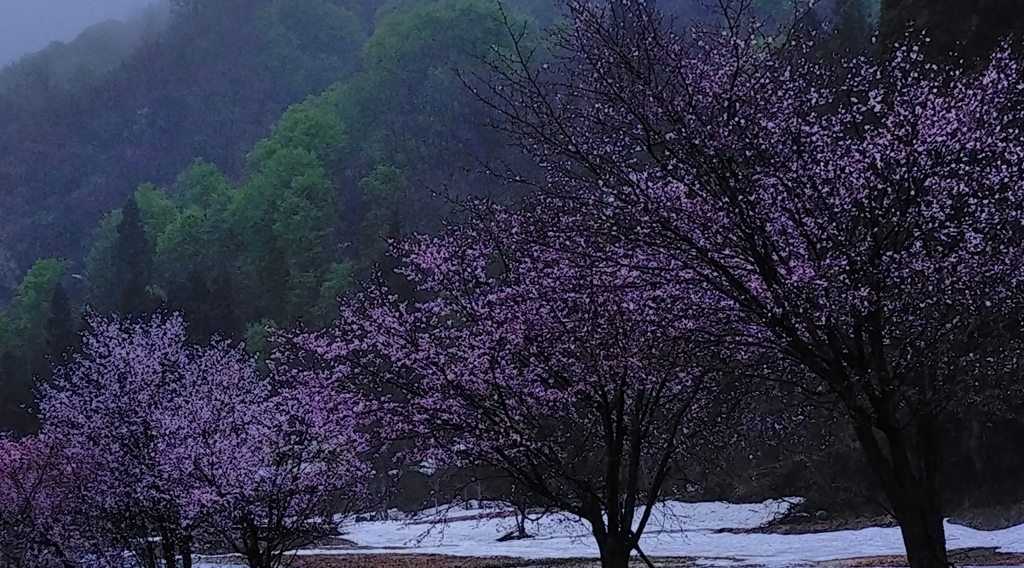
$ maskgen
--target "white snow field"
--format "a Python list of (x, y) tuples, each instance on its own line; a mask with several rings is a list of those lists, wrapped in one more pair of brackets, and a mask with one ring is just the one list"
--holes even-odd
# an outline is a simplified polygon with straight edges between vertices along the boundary
[[(875, 528), (814, 534), (792, 535), (720, 533), (716, 529), (757, 527), (776, 517), (799, 499), (790, 499), (751, 504), (665, 502), (659, 506), (641, 541), (641, 547), (648, 556), (675, 557), (699, 557), (707, 565), (754, 564), (775, 567), (800, 565), (811, 562), (864, 556), (905, 554), (898, 528)], [(566, 558), (597, 558), (598, 550), (586, 527), (578, 519), (565, 515), (552, 515), (537, 522), (527, 522), (527, 530), (536, 538), (498, 543), (498, 538), (514, 528), (515, 522), (508, 509), (492, 505), (471, 503), (467, 506), (426, 511), (402, 520), (345, 522), (343, 526), (344, 537), (356, 543), (357, 547), (300, 550), (299, 555), (366, 554), (398, 554), (407, 553), (486, 557), (503, 556), (529, 559)], [(997, 531), (980, 531), (946, 523), (947, 541), (949, 549), (969, 547), (996, 547), (1005, 552), (1024, 552), (1024, 525)], [(444, 517), (447, 523), (436, 523)]]

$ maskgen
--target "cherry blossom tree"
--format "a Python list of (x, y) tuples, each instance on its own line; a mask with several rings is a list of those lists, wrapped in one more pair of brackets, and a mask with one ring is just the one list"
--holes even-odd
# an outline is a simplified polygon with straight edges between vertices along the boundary
[(403, 304), (377, 286), (343, 309), (338, 325), (325, 333), (298, 337), (295, 341), (332, 364), (336, 383), (394, 393), (382, 427), (393, 437), (413, 437), (418, 443), (406, 458), (440, 467), (484, 465), (499, 468), (546, 504), (578, 516), (588, 522), (606, 568), (624, 568), (634, 550), (641, 555), (640, 540), (656, 505), (690, 449), (724, 431), (726, 402), (720, 397), (725, 374), (718, 363), (726, 356), (709, 331), (711, 322), (730, 327), (730, 317), (704, 301), (706, 294), (697, 288), (652, 286), (642, 273), (621, 265), (589, 262), (596, 249), (613, 246), (596, 239), (578, 240), (562, 229), (560, 220), (513, 213), (481, 204), (475, 208), (476, 222), (451, 228), (438, 237), (419, 237), (397, 247), (406, 264), (403, 270), (427, 299)]
[(1018, 393), (1024, 191), (1024, 137), (1020, 130), (1024, 68), (1007, 50), (995, 53), (985, 68), (973, 74), (925, 63), (913, 43), (898, 48), (889, 60), (852, 59), (833, 70), (808, 61), (805, 44), (769, 34), (727, 8), (722, 29), (694, 29), (684, 38), (671, 30), (647, 1), (621, 0), (614, 12), (606, 4), (568, 0), (573, 23), (554, 36), (555, 65), (534, 66), (527, 51), (507, 50), (490, 83), (475, 85), (481, 97), (504, 115), (503, 125), (546, 167), (547, 177), (534, 207), (586, 216), (580, 231), (615, 237), (647, 255), (607, 257), (663, 282), (697, 281), (743, 323), (729, 343), (775, 353), (760, 375), (788, 382), (809, 396), (835, 403), (847, 417), (900, 525), (912, 568), (941, 568), (947, 566), (940, 494), (942, 429), (966, 407)]
[(346, 397), (326, 397), (304, 373), (284, 367), (270, 375), (259, 373), (254, 360), (241, 347), (214, 340), (206, 348), (188, 344), (184, 321), (177, 315), (133, 323), (91, 316), (81, 355), (57, 373), (54, 385), (42, 388), (43, 436), (94, 468), (82, 508), (97, 510), (111, 539), (132, 552), (142, 566), (189, 567), (197, 545), (235, 549), (254, 568), (278, 567), (288, 551), (338, 531), (331, 515), (342, 505), (355, 502), (368, 469), (361, 461), (366, 447), (356, 428), (366, 408)]
[[(204, 527), (211, 536), (244, 557), (250, 568), (272, 568), (281, 565), (287, 553), (338, 533), (338, 516), (354, 511), (363, 501), (366, 484), (374, 474), (367, 460), (372, 449), (366, 424), (372, 417), (373, 405), (352, 395), (340, 394), (324, 386), (317, 375), (282, 364), (275, 365), (274, 383), (251, 381), (256, 388), (246, 394), (214, 383), (196, 385), (196, 394), (181, 407), (180, 415), (187, 424), (177, 448), (195, 485), (189, 501), (206, 521)], [(268, 396), (268, 386), (273, 386), (274, 396)]]
[(40, 405), (43, 419), (43, 435), (98, 467), (88, 494), (94, 508), (100, 512), (112, 536), (118, 538), (143, 566), (156, 566), (160, 557), (169, 568), (176, 566), (179, 554), (185, 566), (190, 565), (194, 524), (185, 507), (187, 485), (169, 458), (166, 434), (174, 418), (173, 405), (187, 395), (196, 352), (187, 346), (184, 323), (178, 318), (155, 318), (149, 323), (127, 323), (94, 317), (89, 320), (90, 330), (83, 339), (83, 353), (57, 372), (52, 386), (43, 386)]

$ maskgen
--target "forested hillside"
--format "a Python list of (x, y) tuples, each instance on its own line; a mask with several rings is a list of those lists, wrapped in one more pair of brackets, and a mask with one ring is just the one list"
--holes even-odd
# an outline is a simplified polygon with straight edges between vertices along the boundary
[[(52, 368), (82, 351), (81, 338), (99, 313), (138, 322), (172, 321), (176, 340), (224, 350), (242, 344), (266, 371), (276, 330), (330, 330), (346, 300), (367, 288), (409, 299), (460, 297), (501, 304), (508, 297), (480, 295), (479, 283), (462, 281), (459, 269), (494, 270), (473, 265), (485, 236), (432, 249), (389, 248), (389, 241), (418, 233), (437, 236), (451, 223), (476, 215), (477, 226), (508, 236), (508, 249), (545, 269), (566, 261), (549, 251), (572, 251), (579, 242), (524, 244), (515, 220), (462, 205), (476, 196), (515, 211), (552, 178), (552, 163), (539, 159), (538, 149), (559, 135), (527, 144), (516, 138), (493, 72), (518, 57), (545, 71), (563, 61), (559, 46), (543, 42), (546, 32), (565, 24), (564, 3), (551, 0), (175, 0), (134, 23), (102, 23), (69, 42), (26, 57), (0, 73), (0, 403), (0, 427), (22, 433), (37, 429), (34, 389), (53, 384)], [(882, 489), (859, 452), (849, 418), (816, 409), (791, 411), (774, 392), (758, 391), (747, 400), (757, 418), (800, 415), (789, 437), (759, 444), (756, 451), (711, 440), (691, 453), (727, 473), (675, 479), (672, 492), (718, 498), (757, 499), (800, 490), (809, 506), (875, 514)], [(923, 3), (916, 0), (833, 0), (806, 12), (782, 0), (754, 2), (757, 17), (815, 41), (802, 57), (835, 71), (846, 56), (887, 57), (908, 32), (931, 36), (923, 57), (969, 70), (981, 67), (1006, 35), (1024, 31), (1020, 1)], [(966, 407), (946, 441), (966, 450), (944, 457), (943, 495), (954, 505), (997, 504), (1023, 496), (1017, 406), (994, 418), (979, 405)], [(667, 312), (637, 310), (614, 322), (625, 328), (559, 331), (588, 349), (595, 336), (618, 348), (617, 334), (646, 341), (637, 349), (655, 351), (670, 342), (685, 353), (688, 329)], [(662, 0), (667, 19), (681, 26), (718, 21), (719, 16), (689, 0)], [(564, 291), (593, 275), (554, 273), (534, 283), (532, 273), (511, 273), (524, 298), (541, 286)], [(587, 312), (569, 295), (529, 306), (538, 313)], [(502, 332), (544, 325), (525, 312), (496, 326)], [(379, 313), (428, 336), (437, 322), (407, 321), (383, 309)], [(455, 494), (471, 475), (460, 471), (432, 496)], [(602, 291), (598, 301), (610, 312), (634, 299)], [(538, 234), (574, 217), (568, 209), (531, 228)], [(410, 488), (403, 504), (425, 501), (423, 485)], [(473, 320), (451, 307), (437, 321)], [(670, 138), (640, 149), (657, 157)], [(657, 322), (655, 333), (630, 318)], [(432, 281), (417, 270), (442, 273)], [(460, 339), (486, 342), (483, 334)], [(487, 490), (512, 491), (499, 483)]]
[[(27, 265), (32, 267), (10, 295), (2, 336), (10, 421), (29, 401), (33, 376), (46, 376), (50, 362), (69, 346), (44, 332), (47, 319), (75, 331), (81, 309), (139, 315), (161, 309), (184, 311), (198, 338), (250, 336), (254, 349), (265, 326), (322, 325), (332, 319), (336, 298), (384, 256), (386, 238), (439, 227), (445, 211), (457, 198), (496, 191), (482, 164), (520, 161), (498, 133), (485, 127), (488, 115), (456, 73), (471, 73), (509, 39), (504, 20), (537, 34), (539, 21), (553, 22), (554, 6), (530, 12), (481, 0), (371, 4), (300, 0), (278, 0), (270, 2), (176, 4), (169, 27), (141, 40), (135, 52), (101, 80), (7, 89), (4, 96), (34, 105), (8, 108), (1, 186), (4, 191), (4, 260), (9, 281)], [(53, 71), (40, 62), (56, 57), (53, 53), (26, 58), (8, 73), (13, 77)]]

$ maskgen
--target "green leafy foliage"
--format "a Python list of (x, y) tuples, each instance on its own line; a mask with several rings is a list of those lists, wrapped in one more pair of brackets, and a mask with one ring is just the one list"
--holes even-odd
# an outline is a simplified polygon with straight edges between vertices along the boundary
[[(266, 325), (323, 327), (333, 319), (341, 298), (376, 267), (390, 269), (386, 240), (438, 226), (451, 207), (446, 198), (474, 194), (492, 185), (480, 164), (518, 159), (500, 134), (486, 129), (487, 111), (464, 86), (457, 73), (484, 69), (480, 63), (510, 41), (497, 3), (487, 0), (395, 2), (340, 0), (264, 0), (242, 6), (233, 0), (179, 3), (168, 39), (144, 46), (91, 95), (88, 104), (69, 100), (67, 115), (53, 114), (35, 141), (6, 140), (0, 128), (0, 151), (17, 141), (16, 151), (0, 156), (0, 187), (37, 188), (40, 199), (65, 186), (87, 196), (86, 214), (35, 211), (5, 226), (5, 235), (19, 235), (43, 216), (71, 240), (63, 244), (45, 240), (34, 245), (59, 251), (85, 244), (85, 260), (72, 257), (71, 266), (83, 264), (70, 287), (48, 286), (38, 296), (47, 307), (33, 315), (34, 336), (24, 327), (16, 301), (0, 314), (1, 351), (17, 344), (3, 366), (24, 385), (49, 366), (47, 359), (73, 349), (79, 312), (84, 308), (145, 318), (160, 309), (184, 312), (192, 340), (204, 343), (217, 336), (246, 341), (257, 351), (266, 347)], [(506, 6), (509, 21), (536, 31), (534, 20)], [(22, 390), (16, 406), (31, 402), (30, 388)], [(78, 227), (91, 214), (91, 239)], [(28, 252), (20, 239), (14, 259)], [(92, 110), (93, 101), (106, 101), (103, 111)], [(294, 102), (331, 83), (321, 94)], [(40, 279), (37, 269), (26, 286)]]
[(117, 277), (115, 273), (115, 253), (118, 237), (117, 229), (123, 218), (123, 213), (121, 209), (116, 209), (106, 213), (94, 231), (93, 236), (93, 243), (85, 261), (87, 282), (89, 286), (85, 301), (95, 310), (102, 313), (113, 312), (116, 308), (116, 297)]
[(33, 402), (32, 393), (36, 380), (47, 381), (50, 375), (49, 364), (53, 357), (62, 355), (76, 343), (77, 335), (76, 321), (61, 283), (67, 271), (67, 263), (60, 259), (47, 258), (36, 261), (21, 282), (7, 311), (0, 311), (0, 429), (28, 430), (34, 427), (35, 420), (30, 411)]
[(321, 90), (333, 81), (349, 75), (355, 71), (361, 46), (366, 39), (365, 30), (357, 15), (345, 7), (327, 0), (274, 0), (263, 12), (262, 24), (267, 44), (264, 64), (266, 73), (278, 83), (290, 85), (293, 97)]
[(47, 258), (38, 260), (32, 267), (19, 285), (15, 296), (10, 306), (11, 328), (17, 338), (13, 346), (24, 349), (44, 345), (47, 337), (45, 326), (50, 310), (50, 300), (56, 287), (67, 271), (66, 261), (58, 259)]
[[(116, 284), (117, 312), (123, 315), (136, 318), (141, 317), (153, 307), (148, 287), (152, 271), (152, 248), (151, 233), (146, 230), (146, 225), (156, 226), (162, 220), (153, 218), (143, 219), (143, 209), (139, 199), (130, 198), (122, 211), (122, 218), (117, 227), (117, 239), (114, 250), (113, 269)], [(152, 214), (161, 211), (156, 206), (146, 211)], [(145, 195), (144, 191), (135, 195)]]
[(230, 185), (226, 176), (213, 164), (203, 160), (197, 159), (179, 175), (176, 181), (171, 188), (171, 196), (180, 204), (191, 204), (202, 207), (208, 207), (222, 202)]
[(319, 292), (319, 300), (312, 313), (313, 323), (322, 327), (335, 318), (339, 307), (339, 298), (348, 294), (354, 281), (355, 267), (351, 261), (340, 261), (332, 264), (327, 271)]
[(364, 201), (369, 204), (361, 223), (359, 236), (365, 260), (381, 259), (388, 248), (386, 239), (398, 238), (402, 232), (401, 209), (403, 201), (409, 198), (410, 185), (407, 176), (403, 170), (387, 162), (378, 165), (365, 177), (358, 182)]
[(347, 134), (345, 127), (334, 113), (315, 99), (291, 107), (274, 126), (272, 135), (259, 143), (249, 155), (249, 169), (257, 170), (282, 150), (291, 148), (304, 150), (317, 160), (325, 164), (335, 163), (346, 149)]
[(284, 321), (294, 321), (304, 306), (312, 305), (318, 291), (317, 271), (330, 265), (329, 260), (335, 253), (332, 236), (338, 225), (331, 180), (316, 156), (303, 148), (289, 147), (274, 152), (260, 162), (248, 181), (238, 189), (229, 212), (237, 241), (243, 245), (235, 267), (240, 283), (258, 306), (273, 306), (270, 313)]

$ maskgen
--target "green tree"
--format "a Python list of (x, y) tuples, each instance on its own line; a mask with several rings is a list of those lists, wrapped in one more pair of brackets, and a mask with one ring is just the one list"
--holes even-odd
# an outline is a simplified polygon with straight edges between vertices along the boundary
[(367, 210), (363, 217), (360, 227), (361, 258), (362, 262), (378, 262), (384, 258), (388, 247), (387, 240), (397, 238), (403, 233), (401, 214), (402, 203), (409, 198), (408, 192), (410, 188), (407, 176), (403, 170), (389, 163), (385, 162), (378, 165), (365, 177), (360, 180), (358, 184), (367, 205)]
[(5, 309), (0, 309), (0, 353), (6, 350), (11, 344), (13, 332), (13, 327), (9, 313)]
[(332, 264), (340, 260), (342, 227), (336, 189), (331, 170), (340, 168), (340, 157), (346, 146), (346, 129), (332, 110), (316, 98), (289, 109), (275, 127), (270, 137), (259, 143), (249, 155), (249, 177), (233, 194), (228, 212), (233, 242), (237, 253), (234, 258), (234, 285), (248, 307), (242, 315), (247, 322), (266, 317), (282, 322), (294, 322), (313, 312), (320, 298), (320, 289)]
[[(60, 341), (73, 342), (72, 332), (62, 326), (73, 326), (73, 315), (69, 301), (60, 283), (66, 272), (66, 261), (47, 258), (36, 261), (19, 284), (8, 311), (0, 316), (0, 386), (0, 425), (23, 431), (33, 428), (36, 420), (29, 413), (33, 404), (33, 390), (36, 380), (47, 381), (50, 376), (50, 349)], [(63, 319), (65, 324), (55, 325), (57, 319)]]
[(224, 261), (218, 235), (214, 233), (211, 221), (211, 216), (207, 211), (195, 206), (190, 206), (178, 214), (175, 218), (156, 239), (154, 266), (156, 276), (155, 285), (166, 293), (184, 284), (191, 271), (196, 270), (210, 273), (218, 259)]
[(347, 150), (347, 135), (346, 126), (332, 109), (317, 98), (313, 98), (306, 102), (290, 107), (274, 126), (271, 135), (257, 144), (248, 157), (250, 170), (256, 172), (275, 156), (279, 152), (289, 149), (301, 149), (308, 153), (322, 165), (327, 167), (338, 164), (340, 156)]
[(337, 316), (339, 308), (339, 300), (351, 291), (354, 279), (355, 267), (351, 261), (334, 262), (327, 271), (319, 291), (319, 301), (313, 310), (311, 323), (320, 327), (325, 327)]
[(55, 291), (66, 272), (67, 267), (66, 262), (60, 259), (47, 258), (36, 261), (23, 278), (11, 303), (10, 312), (12, 316), (12, 334), (14, 338), (10, 345), (24, 353), (43, 353), (47, 340), (46, 324), (51, 312), (51, 300), (54, 296)]
[(230, 183), (226, 176), (213, 164), (204, 160), (197, 159), (178, 176), (170, 191), (173, 200), (180, 206), (195, 206), (201, 208), (211, 207), (225, 199), (230, 189)]
[(93, 243), (86, 258), (87, 304), (100, 313), (110, 313), (116, 311), (119, 295), (119, 290), (115, 265), (115, 261), (118, 239), (118, 230), (123, 218), (123, 213), (121, 209), (114, 209), (103, 217), (93, 233)]
[(262, 13), (262, 24), (267, 45), (264, 67), (271, 82), (285, 87), (292, 97), (298, 97), (307, 93), (320, 91), (333, 82), (343, 79), (355, 72), (359, 63), (359, 51), (367, 36), (364, 26), (357, 15), (345, 7), (327, 0), (273, 0)]
[[(339, 225), (336, 209), (334, 187), (326, 171), (314, 155), (303, 148), (287, 147), (260, 156), (256, 170), (239, 190), (231, 212), (237, 237), (243, 245), (236, 261), (236, 280), (244, 290), (242, 294), (259, 306), (275, 306), (269, 314), (275, 320), (292, 322), (308, 311), (317, 302), (322, 275), (338, 255), (337, 233)], [(250, 321), (259, 315), (254, 310), (249, 316)]]
[(49, 310), (44, 326), (46, 341), (45, 355), (54, 363), (58, 363), (67, 355), (75, 349), (79, 342), (77, 320), (69, 296), (59, 280), (53, 287), (48, 306)]
[[(521, 164), (526, 161), (513, 150), (503, 135), (485, 127), (490, 115), (465, 86), (457, 74), (481, 69), (482, 62), (511, 44), (498, 3), (481, 0), (442, 0), (438, 1), (391, 2), (382, 9), (379, 26), (363, 48), (366, 72), (326, 91), (318, 100), (333, 110), (347, 128), (350, 151), (340, 172), (341, 186), (360, 190), (346, 196), (346, 208), (355, 230), (351, 239), (356, 245), (348, 255), (362, 270), (382, 260), (382, 235), (392, 237), (410, 231), (428, 231), (436, 229), (449, 204), (436, 194), (443, 193), (456, 197), (477, 193), (494, 182), (482, 171), (481, 163), (496, 161)], [(536, 30), (534, 21), (512, 11), (507, 14), (511, 24)]]
[(144, 184), (135, 191), (133, 198), (134, 202), (138, 207), (148, 242), (152, 243), (177, 217), (177, 209), (173, 201), (168, 195), (151, 184)]
[(26, 407), (32, 403), (32, 391), (34, 386), (31, 375), (22, 358), (14, 350), (3, 350), (0, 356), (0, 429), (19, 432), (30, 432), (36, 427), (36, 420)]
[(117, 227), (117, 238), (114, 257), (114, 275), (117, 288), (117, 311), (124, 316), (138, 318), (150, 311), (154, 306), (148, 291), (148, 285), (152, 270), (153, 254), (149, 236), (146, 231), (139, 205), (134, 196), (127, 201), (122, 211), (122, 218)]

